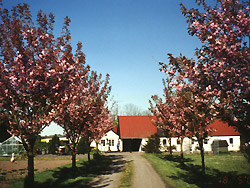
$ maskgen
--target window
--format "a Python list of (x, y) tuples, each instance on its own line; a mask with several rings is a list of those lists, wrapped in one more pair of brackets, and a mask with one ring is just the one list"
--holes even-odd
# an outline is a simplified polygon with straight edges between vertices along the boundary
[(180, 140), (178, 138), (177, 140), (177, 144), (180, 144)]
[(163, 145), (166, 145), (167, 144), (166, 139), (163, 139)]
[(208, 139), (204, 139), (204, 144), (208, 144)]
[(229, 140), (231, 145), (232, 143), (233, 145), (233, 138), (231, 138)]
[(105, 140), (101, 140), (101, 143), (104, 147), (105, 145)]
[(109, 146), (114, 146), (114, 140), (109, 140)]

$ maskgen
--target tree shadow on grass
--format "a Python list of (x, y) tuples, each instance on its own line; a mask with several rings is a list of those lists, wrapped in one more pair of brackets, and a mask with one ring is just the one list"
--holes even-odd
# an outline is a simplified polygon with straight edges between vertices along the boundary
[(171, 155), (173, 156), (169, 155), (167, 155), (163, 157), (163, 159), (167, 159), (166, 160), (180, 163), (185, 162), (191, 162), (195, 161), (189, 158), (184, 158), (182, 162), (181, 156), (177, 155)]
[(64, 188), (68, 187), (77, 188), (90, 188), (89, 182), (95, 177), (99, 175), (107, 174), (111, 174), (116, 172), (120, 172), (122, 169), (121, 164), (123, 164), (127, 162), (128, 161), (122, 160), (122, 156), (111, 155), (109, 156), (99, 156), (99, 157), (88, 162), (87, 161), (79, 162), (76, 169), (72, 169), (70, 165), (55, 169), (56, 170), (51, 170), (52, 172), (52, 176), (48, 177), (46, 181), (39, 182), (35, 182), (35, 187), (40, 188)]
[[(187, 183), (195, 185), (199, 187), (206, 188), (211, 187), (215, 188), (220, 187), (250, 187), (250, 174), (237, 174), (237, 171), (223, 172), (217, 169), (211, 168), (206, 167), (206, 175), (202, 175), (201, 169), (201, 165), (196, 165), (188, 163), (186, 163), (182, 164), (178, 156), (173, 156), (175, 157), (169, 160), (180, 163), (175, 167), (182, 169), (182, 171), (178, 172), (176, 176), (169, 176), (169, 178), (174, 179), (180, 179)], [(194, 161), (188, 158), (184, 160), (186, 162), (190, 162)], [(167, 158), (165, 157), (166, 160), (168, 160), (168, 156)]]

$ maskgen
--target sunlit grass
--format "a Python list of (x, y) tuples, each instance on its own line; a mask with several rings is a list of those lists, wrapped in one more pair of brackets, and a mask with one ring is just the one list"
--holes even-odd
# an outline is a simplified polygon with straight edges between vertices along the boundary
[(126, 163), (121, 175), (121, 178), (119, 184), (120, 182), (119, 188), (128, 188), (132, 186), (132, 180), (134, 168), (134, 165), (132, 161), (127, 163)]
[(199, 154), (193, 154), (185, 155), (184, 166), (180, 162), (180, 157), (178, 154), (174, 154), (172, 160), (169, 155), (159, 154), (145, 154), (144, 157), (149, 160), (152, 165), (155, 169), (160, 175), (168, 187), (205, 187), (248, 187), (250, 183), (250, 165), (241, 153), (231, 153), (229, 154), (209, 155), (205, 155), (206, 175), (202, 177), (201, 170), (201, 158)]

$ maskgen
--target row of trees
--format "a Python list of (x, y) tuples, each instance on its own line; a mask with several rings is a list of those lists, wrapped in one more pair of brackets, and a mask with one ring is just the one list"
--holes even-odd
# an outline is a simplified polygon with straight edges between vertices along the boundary
[(35, 142), (40, 132), (53, 121), (65, 129), (66, 135), (70, 142), (70, 148), (72, 156), (72, 167), (76, 167), (76, 147), (80, 137), (85, 138), (87, 143), (91, 141), (100, 139), (104, 133), (112, 127), (112, 119), (110, 115), (110, 111), (107, 105), (107, 99), (110, 93), (111, 88), (109, 85), (109, 75), (104, 79), (94, 71), (90, 71), (90, 66), (85, 64), (85, 55), (82, 51), (82, 45), (79, 41), (74, 54), (70, 42), (71, 36), (69, 28), (70, 19), (66, 16), (61, 37), (55, 37), (53, 33), (54, 15), (51, 13), (48, 15), (40, 11), (37, 15), (36, 23), (33, 22), (28, 4), (20, 4), (10, 10), (10, 11), (1, 7), (0, 12), (1, 19), (0, 30), (0, 104), (1, 114), (8, 119), (9, 123), (8, 128), (11, 133), (21, 138), (24, 147), (27, 152), (28, 160), (28, 181), (31, 186), (34, 184), (34, 150)]
[(199, 49), (196, 49), (195, 53), (197, 60), (190, 59), (183, 56), (175, 57), (169, 53), (169, 63), (160, 63), (161, 69), (168, 77), (164, 82), (164, 100), (156, 96), (152, 96), (151, 106), (151, 110), (157, 118), (156, 124), (159, 128), (163, 129), (168, 137), (176, 136), (180, 138), (182, 144), (183, 137), (196, 137), (200, 148), (202, 160), (202, 172), (205, 173), (203, 141), (211, 132), (209, 125), (215, 118), (220, 118), (226, 121), (237, 129), (243, 138), (248, 142), (250, 137), (250, 76), (250, 51), (248, 39), (250, 35), (250, 12), (249, 3), (241, 1), (229, 0), (218, 0), (217, 4), (214, 8), (206, 4), (205, 0), (196, 0), (197, 4), (203, 7), (203, 10), (193, 9), (189, 10), (181, 3), (181, 11), (187, 19), (189, 34), (197, 36), (204, 45)]

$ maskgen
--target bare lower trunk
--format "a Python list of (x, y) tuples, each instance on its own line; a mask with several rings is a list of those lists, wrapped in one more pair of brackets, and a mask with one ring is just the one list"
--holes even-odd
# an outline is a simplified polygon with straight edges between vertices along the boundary
[(34, 139), (30, 139), (28, 143), (24, 140), (22, 138), (23, 145), (27, 153), (28, 161), (28, 173), (25, 179), (24, 184), (24, 188), (34, 187), (34, 148), (36, 137), (32, 138)]
[(203, 139), (198, 139), (198, 141), (200, 149), (201, 158), (202, 166), (202, 175), (205, 175), (205, 167), (204, 152), (203, 143)]
[(26, 178), (26, 182), (24, 187), (34, 187), (34, 155), (32, 151), (28, 152), (27, 151), (28, 161), (28, 174)]
[(170, 147), (170, 155), (172, 159), (172, 147), (171, 138), (168, 139), (168, 140)]
[(180, 140), (181, 154), (181, 164), (184, 164), (184, 160), (183, 147), (183, 139), (185, 138), (181, 138)]
[(76, 168), (76, 156), (75, 152), (72, 152), (72, 168)]
[(88, 148), (87, 147), (88, 153), (88, 162), (90, 162), (90, 143), (88, 139), (86, 139), (86, 143)]
[(76, 148), (76, 144), (73, 144), (71, 151), (72, 159), (72, 168), (76, 168), (76, 156), (77, 152)]

